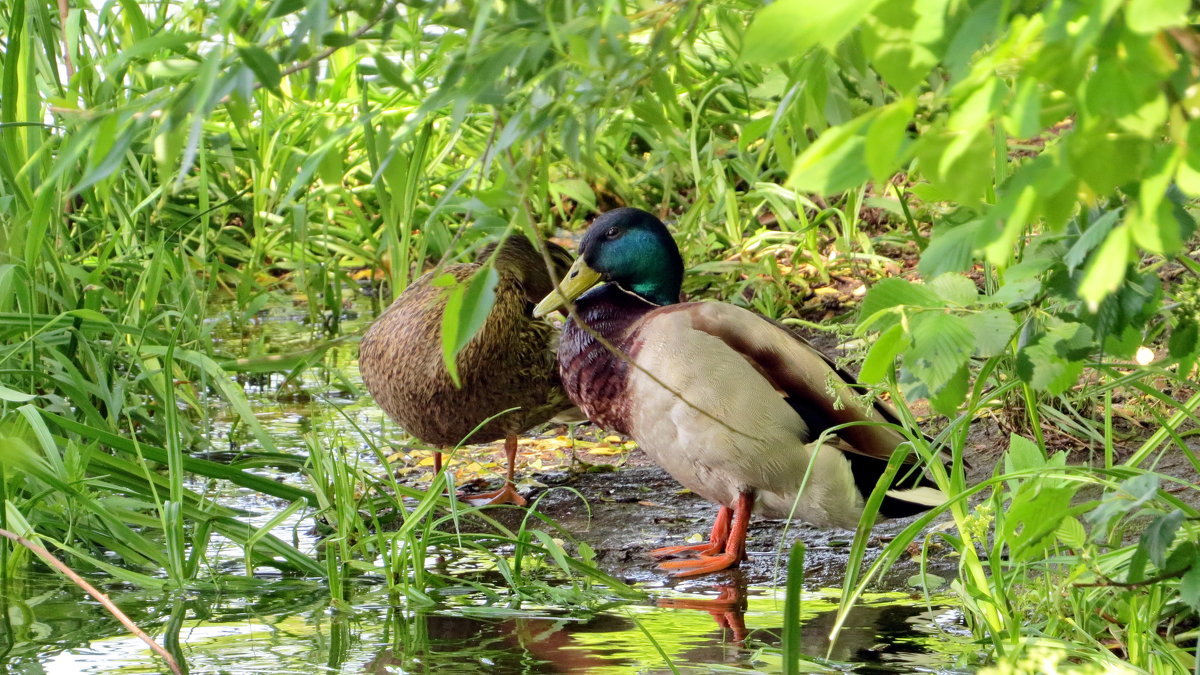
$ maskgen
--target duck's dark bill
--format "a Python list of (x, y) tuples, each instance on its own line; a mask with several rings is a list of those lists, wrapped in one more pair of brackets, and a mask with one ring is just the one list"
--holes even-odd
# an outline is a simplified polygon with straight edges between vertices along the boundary
[(542, 317), (558, 309), (581, 295), (600, 281), (601, 275), (586, 264), (580, 257), (574, 263), (560, 284), (558, 290), (553, 291), (540, 301), (534, 310), (534, 317)]

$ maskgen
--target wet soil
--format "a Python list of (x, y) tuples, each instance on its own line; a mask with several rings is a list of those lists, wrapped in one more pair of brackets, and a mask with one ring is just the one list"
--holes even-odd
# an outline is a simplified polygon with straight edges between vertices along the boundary
[[(597, 560), (606, 571), (623, 580), (654, 586), (677, 586), (681, 582), (658, 568), (649, 553), (650, 549), (706, 540), (718, 507), (684, 488), (637, 449), (630, 452), (619, 467), (598, 467), (533, 473), (533, 479), (545, 486), (524, 491), (531, 504), (595, 550)], [(747, 541), (748, 559), (738, 569), (702, 576), (706, 584), (745, 583), (756, 585), (781, 585), (785, 577), (787, 553), (796, 539), (805, 543), (805, 587), (840, 587), (844, 579), (855, 531), (817, 528), (804, 523), (756, 518), (751, 524)], [(989, 478), (1009, 444), (1009, 434), (995, 418), (980, 418), (972, 426), (967, 449), (969, 485)], [(910, 578), (919, 573), (920, 552), (914, 545), (874, 582), (875, 590), (911, 591)], [(865, 559), (867, 565), (877, 559), (886, 545), (915, 519), (878, 520), (868, 541)], [(958, 559), (933, 539), (927, 571), (945, 578), (954, 577)], [(1161, 472), (1196, 482), (1196, 472), (1182, 453), (1163, 453), (1155, 468)], [(516, 526), (522, 512), (495, 510), (490, 515)], [(1077, 449), (1070, 455), (1070, 463), (1088, 464), (1088, 452)], [(949, 526), (949, 515), (936, 519), (925, 532)], [(1081, 493), (1080, 498), (1094, 498), (1099, 495)], [(1189, 497), (1197, 493), (1186, 489)]]
[[(536, 507), (595, 549), (598, 561), (610, 573), (629, 582), (673, 584), (673, 578), (655, 567), (655, 561), (647, 552), (655, 548), (706, 540), (718, 510), (717, 506), (683, 488), (663, 470), (649, 463), (641, 466), (626, 466), (615, 472), (593, 472), (570, 475), (564, 472), (537, 477), (548, 486)], [(806, 587), (840, 586), (844, 577), (854, 531), (816, 528), (797, 521), (755, 519), (750, 525), (747, 544), (748, 560), (742, 563), (739, 570), (706, 575), (706, 581), (716, 583), (738, 580), (754, 585), (781, 585), (786, 571), (786, 555), (795, 539), (805, 542)], [(905, 520), (881, 522), (875, 527), (867, 555), (868, 562), (878, 556), (883, 545), (912, 521)], [(882, 589), (905, 589), (907, 579), (918, 571), (917, 563), (905, 557), (891, 568), (879, 584)], [(572, 491), (553, 488), (566, 485), (590, 497), (586, 504)], [(954, 561), (947, 561), (948, 571), (953, 569)]]
[[(633, 450), (620, 466), (535, 473), (533, 479), (546, 486), (524, 492), (531, 505), (595, 550), (597, 560), (607, 572), (626, 581), (656, 586), (675, 586), (679, 581), (658, 568), (648, 551), (660, 547), (706, 540), (719, 507), (679, 485), (671, 476), (648, 459), (640, 450)], [(841, 587), (855, 534), (853, 530), (817, 528), (799, 521), (755, 519), (751, 522), (747, 544), (748, 559), (736, 569), (703, 576), (706, 583), (736, 582), (757, 585), (782, 585), (785, 576), (787, 556), (795, 540), (805, 542), (805, 587)], [(874, 584), (877, 590), (912, 590), (908, 580), (919, 571), (920, 550), (912, 550), (895, 562)], [(989, 458), (985, 449), (1001, 447), (997, 437), (1006, 437), (995, 425), (982, 425), (975, 433), (980, 451), (970, 467), (973, 480), (990, 474), (999, 453)], [(879, 556), (885, 546), (915, 518), (877, 521), (864, 558), (868, 564)], [(926, 571), (944, 577), (953, 576), (958, 561), (953, 557), (935, 554)], [(521, 512), (495, 509), (490, 515), (515, 527)], [(929, 526), (932, 531), (950, 520), (945, 516)]]

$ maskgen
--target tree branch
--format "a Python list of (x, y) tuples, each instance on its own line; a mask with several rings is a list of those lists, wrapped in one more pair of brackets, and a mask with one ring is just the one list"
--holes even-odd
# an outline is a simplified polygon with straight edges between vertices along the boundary
[(174, 657), (139, 627), (113, 603), (107, 595), (101, 592), (43, 547), (8, 530), (0, 529), (0, 535), (27, 548), (74, 583), (99, 602), (106, 610), (132, 633), (144, 642), (167, 663), (172, 673), (176, 675), (184, 675), (182, 670)]

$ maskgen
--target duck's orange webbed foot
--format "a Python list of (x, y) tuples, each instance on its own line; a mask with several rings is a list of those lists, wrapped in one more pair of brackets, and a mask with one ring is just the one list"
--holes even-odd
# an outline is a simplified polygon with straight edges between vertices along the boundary
[(664, 547), (652, 550), (648, 554), (656, 558), (662, 558), (694, 553), (700, 556), (712, 556), (720, 554), (725, 547), (728, 538), (733, 509), (722, 505), (715, 521), (708, 541), (700, 544)]
[(664, 547), (652, 550), (647, 553), (654, 558), (660, 558), (672, 557), (695, 553), (701, 556), (712, 556), (720, 553), (724, 546), (724, 542), (716, 542), (711, 541), (693, 545), (684, 545)]
[(684, 577), (695, 576), (725, 570), (738, 564), (740, 557), (737, 553), (723, 553), (718, 555), (703, 555), (693, 559), (663, 562), (657, 566), (661, 569), (673, 571), (672, 576), (677, 577)]
[(703, 553), (693, 559), (663, 562), (658, 565), (660, 569), (673, 571), (673, 576), (678, 577), (697, 576), (727, 569), (736, 565), (745, 557), (745, 540), (754, 501), (754, 492), (744, 492), (739, 494), (734, 507), (722, 507), (715, 522), (711, 541), (722, 541), (724, 552), (713, 555)]
[(518, 493), (512, 483), (506, 482), (504, 486), (498, 490), (490, 492), (467, 495), (460, 495), (461, 498), (476, 506), (487, 505), (485, 506), (508, 504), (519, 506), (525, 506), (528, 501)]

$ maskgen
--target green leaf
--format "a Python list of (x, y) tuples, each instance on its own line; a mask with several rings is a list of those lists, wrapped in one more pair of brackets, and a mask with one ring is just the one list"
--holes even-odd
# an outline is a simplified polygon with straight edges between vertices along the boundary
[(1134, 502), (1126, 504), (1127, 510), (1131, 512), (1151, 500), (1156, 496), (1160, 486), (1160, 480), (1158, 476), (1152, 473), (1143, 473), (1124, 480), (1118, 485), (1121, 491), (1134, 498)]
[(906, 583), (910, 587), (927, 591), (933, 591), (942, 588), (947, 584), (946, 579), (938, 575), (929, 573), (923, 574), (915, 574), (909, 577)]
[(1157, 566), (1162, 568), (1166, 562), (1167, 554), (1184, 519), (1185, 515), (1182, 510), (1176, 509), (1168, 513), (1158, 516), (1142, 533), (1139, 543), (1139, 548), (1145, 550), (1150, 560)]
[[(1032, 440), (1014, 433), (1010, 433), (1009, 447), (1004, 456), (1004, 473), (1011, 473), (1040, 469), (1047, 465), (1047, 461), (1041, 448)], [(1014, 489), (1017, 481), (1013, 481)]]
[(356, 42), (356, 38), (343, 32), (331, 31), (323, 35), (321, 40), (324, 45), (328, 47), (340, 48), (352, 45)]
[(975, 338), (975, 355), (982, 357), (991, 357), (1001, 354), (1008, 348), (1011, 338), (1017, 327), (1017, 321), (1010, 312), (1002, 309), (994, 309), (967, 315), (964, 317)]
[(912, 346), (906, 354), (905, 365), (931, 392), (936, 393), (965, 365), (973, 352), (974, 338), (966, 321), (957, 315), (940, 312), (923, 312), (913, 318), (911, 332)]
[(305, 0), (278, 0), (269, 6), (271, 10), (267, 18), (274, 18), (294, 13), (305, 8)]
[(956, 226), (937, 228), (929, 245), (921, 255), (919, 270), (924, 277), (933, 278), (949, 272), (961, 272), (970, 268), (974, 246), (982, 220), (976, 220)]
[(1192, 566), (1181, 578), (1178, 588), (1181, 601), (1188, 605), (1194, 611), (1200, 613), (1200, 559), (1193, 562)]
[(1105, 212), (1085, 229), (1065, 255), (1063, 259), (1069, 271), (1075, 271), (1086, 259), (1088, 253), (1105, 240), (1108, 234), (1116, 225), (1122, 210), (1118, 208)]
[(860, 308), (860, 330), (864, 330), (882, 320), (886, 327), (892, 325), (897, 319), (885, 319), (880, 313), (898, 306), (939, 307), (943, 305), (933, 291), (922, 285), (915, 284), (902, 278), (893, 277), (884, 279), (873, 285), (864, 298)]
[(975, 304), (979, 295), (974, 281), (964, 275), (956, 273), (948, 273), (939, 276), (927, 283), (928, 287), (936, 293), (941, 299), (950, 304), (966, 307)]
[(799, 190), (827, 194), (842, 192), (863, 183), (870, 178), (865, 155), (866, 140), (860, 132), (870, 120), (870, 115), (857, 118), (843, 125), (826, 130), (814, 143), (804, 150), (794, 163), (787, 182), (788, 186)]
[(901, 325), (896, 324), (884, 331), (871, 347), (860, 369), (859, 380), (864, 383), (874, 383), (883, 379), (891, 369), (898, 354), (908, 347), (910, 342)]
[(1189, 0), (1130, 0), (1125, 12), (1126, 23), (1133, 32), (1145, 34), (1154, 33), (1164, 28), (1186, 25)]
[(989, 299), (993, 302), (1010, 307), (1019, 307), (1034, 300), (1042, 290), (1042, 282), (1038, 279), (1022, 279), (1005, 282)]
[(587, 181), (579, 179), (566, 179), (550, 183), (549, 187), (551, 192), (561, 196), (566, 196), (587, 209), (591, 210), (596, 208), (596, 196), (594, 191)]
[(1150, 151), (1150, 144), (1141, 138), (1109, 128), (1099, 127), (1073, 133), (1066, 139), (1069, 167), (1097, 195), (1110, 195), (1118, 186), (1138, 178)]
[(1134, 243), (1151, 252), (1168, 256), (1179, 250), (1183, 243), (1183, 226), (1174, 215), (1170, 202), (1164, 200), (1171, 181), (1176, 172), (1176, 168), (1183, 158), (1183, 150), (1173, 146), (1164, 146), (1155, 152), (1143, 175), (1139, 188), (1139, 199), (1126, 218), (1132, 233)]
[(899, 92), (908, 92), (928, 78), (938, 62), (937, 45), (944, 37), (946, 16), (946, 0), (916, 0), (907, 2), (887, 2), (879, 4), (862, 25), (861, 41), (874, 69), (890, 85)]
[(1086, 544), (1087, 538), (1085, 529), (1081, 522), (1075, 517), (1065, 517), (1059, 524), (1056, 532), (1056, 536), (1060, 542), (1074, 549), (1080, 549)]
[[(207, 477), (222, 479), (252, 490), (291, 501), (302, 499), (315, 506), (319, 503), (314, 493), (224, 464), (196, 458), (183, 456), (184, 467), (188, 472)], [(90, 426), (44, 410), (38, 410), (42, 416), (66, 432), (77, 434), (86, 440), (94, 440), (113, 450), (135, 457), (142, 457), (166, 466), (168, 462), (168, 454), (165, 449), (130, 440), (106, 430)]]
[(741, 58), (752, 63), (770, 64), (800, 55), (817, 44), (830, 50), (853, 30), (880, 0), (852, 0), (845, 2), (829, 2), (821, 0), (778, 0), (757, 12), (745, 34)]
[(1132, 249), (1128, 220), (1111, 231), (1090, 262), (1080, 284), (1078, 294), (1087, 304), (1090, 311), (1095, 312), (1104, 298), (1117, 290), (1124, 281)]
[(1009, 548), (1011, 561), (1019, 562), (1039, 556), (1051, 542), (1046, 539), (1056, 533), (1062, 520), (1068, 515), (1071, 502), (1077, 488), (1073, 485), (1048, 487), (1035, 479), (1022, 484), (1012, 499), (1004, 518), (1003, 537)]
[(1184, 159), (1180, 164), (1177, 170), (1176, 181), (1182, 191), (1193, 197), (1200, 196), (1200, 117), (1191, 120), (1188, 126), (1187, 141), (1187, 149)]
[(979, 204), (994, 184), (993, 140), (990, 129), (985, 125), (973, 130), (943, 130), (924, 132), (915, 146), (922, 174), (936, 184), (938, 190), (946, 199), (970, 206)]
[(384, 81), (393, 86), (406, 90), (411, 90), (412, 86), (405, 74), (404, 68), (391, 60), (384, 54), (380, 52), (375, 52), (372, 57), (376, 68)]
[(180, 58), (173, 58), (152, 62), (146, 66), (145, 72), (152, 77), (168, 79), (178, 79), (191, 76), (199, 69), (201, 62), (192, 59)]
[(29, 394), (15, 390), (0, 384), (0, 400), (15, 403), (24, 403), (36, 398), (36, 395)]
[(143, 345), (138, 349), (143, 358), (149, 357), (160, 358), (171, 354), (175, 360), (188, 363), (205, 372), (208, 376), (212, 386), (220, 392), (232, 410), (236, 412), (241, 421), (253, 434), (265, 452), (277, 452), (274, 438), (263, 426), (250, 405), (244, 389), (224, 372), (214, 359), (206, 354), (190, 350), (174, 349), (157, 345)]
[(1018, 352), (1017, 374), (1036, 389), (1054, 394), (1061, 394), (1075, 383), (1084, 365), (1084, 361), (1093, 347), (1093, 331), (1084, 324), (1066, 322), (1053, 327)]
[(452, 379), (457, 386), (462, 386), (456, 366), (456, 356), (472, 339), (486, 320), (495, 302), (495, 290), (499, 277), (493, 266), (483, 266), (470, 279), (457, 285), (451, 290), (443, 313), (442, 334), (443, 360)]
[(1168, 343), (1168, 352), (1172, 359), (1181, 359), (1196, 353), (1200, 340), (1200, 326), (1194, 318), (1183, 318), (1172, 330)]
[(998, 203), (986, 213), (977, 244), (985, 244), (984, 251), (989, 261), (999, 266), (1005, 267), (1011, 264), (1027, 225), (1036, 215), (1041, 206), (1042, 197), (1059, 189), (1065, 181), (1067, 173), (1055, 156), (1045, 153), (1033, 160), (1019, 167), (1004, 187)]
[(264, 48), (255, 45), (238, 47), (239, 54), (258, 80), (264, 87), (277, 92), (281, 79), (281, 71), (278, 63)]
[(930, 404), (936, 412), (953, 419), (957, 414), (959, 408), (966, 399), (969, 390), (970, 378), (969, 368), (964, 363), (935, 394), (929, 397)]
[(890, 104), (882, 108), (868, 129), (864, 146), (867, 166), (873, 179), (879, 183), (886, 182), (897, 169), (900, 153), (907, 140), (907, 128), (914, 112), (915, 102), (911, 97)]
[(1003, 120), (1005, 129), (1011, 136), (1021, 139), (1027, 139), (1036, 136), (1041, 130), (1041, 85), (1035, 77), (1023, 77), (1018, 84), (1016, 92), (1009, 107), (1004, 114)]

